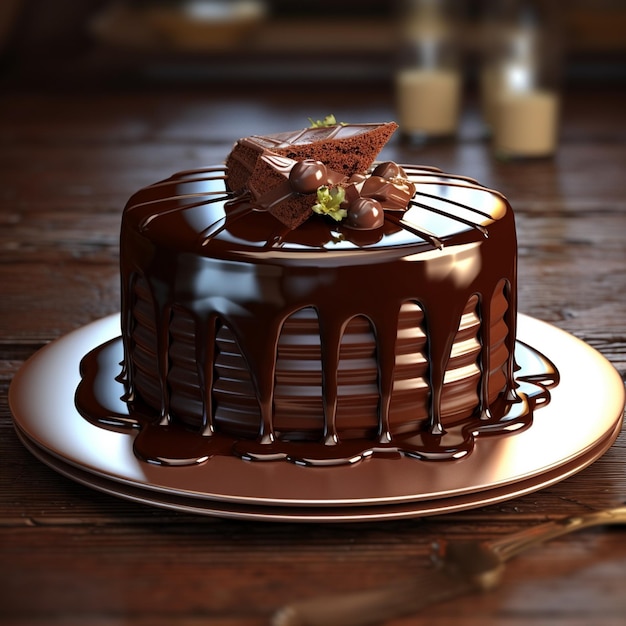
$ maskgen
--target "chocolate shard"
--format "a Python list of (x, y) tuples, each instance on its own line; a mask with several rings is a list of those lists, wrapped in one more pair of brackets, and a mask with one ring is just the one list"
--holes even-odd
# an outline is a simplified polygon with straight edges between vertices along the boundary
[[(261, 136), (257, 135), (240, 139), (234, 146), (226, 161), (228, 170), (227, 183), (230, 189), (236, 193), (241, 193), (247, 189), (249, 180), (258, 163), (260, 157), (267, 151), (298, 161), (308, 159), (320, 161), (332, 169), (347, 177), (364, 172), (371, 166), (379, 153), (397, 128), (397, 124), (393, 122), (383, 123), (341, 124), (325, 127), (318, 127)], [(262, 176), (264, 171), (256, 171), (255, 176)], [(268, 167), (267, 175), (273, 177)]]

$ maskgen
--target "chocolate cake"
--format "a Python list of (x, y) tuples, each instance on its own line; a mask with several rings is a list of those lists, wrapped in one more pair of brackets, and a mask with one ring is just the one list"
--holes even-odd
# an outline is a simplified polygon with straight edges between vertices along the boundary
[[(343, 138), (343, 127), (326, 128), (318, 145), (306, 132), (238, 141), (226, 165), (183, 172), (136, 192), (125, 207), (121, 230), (122, 330), (124, 360), (121, 378), (126, 384), (130, 419), (97, 418), (108, 427), (140, 427), (134, 446), (138, 456), (152, 462), (176, 464), (201, 461), (215, 454), (237, 455), (244, 460), (288, 460), (305, 465), (351, 463), (375, 454), (401, 454), (427, 460), (455, 460), (471, 452), (476, 436), (520, 430), (531, 424), (533, 403), (516, 388), (514, 355), (516, 336), (516, 235), (512, 208), (502, 195), (464, 177), (450, 175), (433, 168), (382, 163), (364, 173), (353, 159), (345, 170), (334, 156), (324, 160), (328, 137)], [(291, 224), (277, 219), (269, 209), (306, 197), (307, 211)], [(234, 165), (251, 143), (257, 165)], [(79, 409), (91, 391), (83, 387), (76, 396)], [(256, 170), (260, 161), (269, 173), (265, 183)], [(94, 411), (82, 410), (92, 420)]]

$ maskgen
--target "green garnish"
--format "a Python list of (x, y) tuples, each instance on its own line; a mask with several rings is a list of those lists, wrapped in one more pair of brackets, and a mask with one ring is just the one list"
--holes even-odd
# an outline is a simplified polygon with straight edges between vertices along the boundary
[(317, 213), (323, 215), (327, 215), (339, 222), (347, 216), (347, 210), (340, 207), (341, 203), (345, 201), (345, 190), (341, 187), (335, 187), (330, 189), (326, 186), (320, 186), (317, 191), (317, 203), (313, 205), (312, 210)]
[(323, 120), (319, 120), (315, 121), (311, 118), (308, 118), (310, 123), (310, 128), (321, 128), (333, 126), (338, 125), (345, 125), (345, 123), (338, 123), (334, 115), (331, 114), (326, 116)]

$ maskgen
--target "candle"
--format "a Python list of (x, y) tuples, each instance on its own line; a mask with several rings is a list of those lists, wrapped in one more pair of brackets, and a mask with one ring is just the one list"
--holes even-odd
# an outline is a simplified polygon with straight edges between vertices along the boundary
[(444, 136), (455, 134), (458, 121), (461, 84), (459, 73), (454, 70), (407, 68), (399, 71), (396, 76), (396, 97), (398, 121), (402, 133), (409, 135)]
[(559, 101), (557, 92), (542, 90), (532, 90), (528, 91), (503, 93), (493, 100), (493, 148), (496, 155), (504, 157), (542, 157), (552, 155), (556, 149)]

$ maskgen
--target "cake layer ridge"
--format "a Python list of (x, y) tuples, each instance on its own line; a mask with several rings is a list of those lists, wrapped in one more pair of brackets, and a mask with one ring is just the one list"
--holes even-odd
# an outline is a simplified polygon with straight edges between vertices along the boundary
[[(324, 427), (324, 415), (322, 399), (322, 369), (318, 319), (312, 308), (297, 311), (284, 322), (279, 340), (275, 374), (274, 426), (278, 437), (319, 439)], [(375, 336), (368, 320), (353, 318), (342, 337), (338, 370), (338, 401), (337, 420), (339, 437), (374, 436), (380, 427), (377, 411), (379, 403)], [(400, 309), (396, 347), (396, 363), (392, 402), (389, 411), (390, 431), (405, 432), (427, 418), (430, 391), (428, 379), (427, 338), (422, 328), (424, 314), (416, 304), (406, 304)], [(235, 338), (227, 326), (221, 326), (216, 334), (215, 377), (213, 391), (215, 406), (214, 429), (235, 436), (253, 436), (261, 429), (260, 414), (247, 365)], [(445, 377), (442, 401), (442, 422), (446, 427), (472, 415), (478, 403), (478, 384), (480, 373), (478, 365), (480, 321), (476, 314), (477, 297), (468, 301), (452, 349)], [(203, 403), (195, 357), (195, 322), (189, 313), (179, 309), (172, 316), (170, 358), (168, 385), (173, 390), (170, 399), (172, 416), (192, 428), (201, 429), (203, 422)], [(135, 383), (143, 398), (155, 407), (160, 405), (160, 392), (156, 354), (150, 350), (156, 343), (155, 327), (141, 322), (146, 316), (137, 315), (134, 338), (138, 352), (149, 357), (139, 369)], [(508, 355), (506, 349), (498, 350), (508, 332), (503, 319), (507, 304), (501, 292), (495, 296), (501, 308), (493, 321), (490, 401), (506, 388), (505, 367)], [(139, 283), (137, 305), (139, 310), (151, 304), (146, 286)]]

